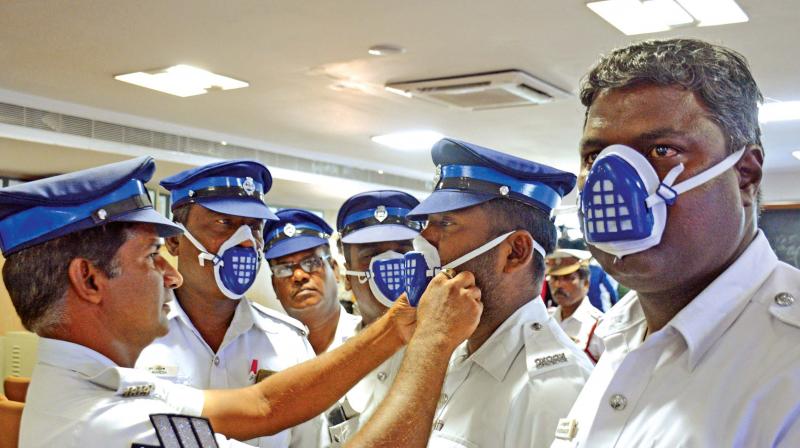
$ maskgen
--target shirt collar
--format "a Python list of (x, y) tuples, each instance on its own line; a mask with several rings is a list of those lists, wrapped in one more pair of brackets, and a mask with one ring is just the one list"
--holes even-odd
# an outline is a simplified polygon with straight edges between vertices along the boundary
[[(251, 329), (254, 325), (264, 331), (269, 331), (264, 326), (262, 320), (255, 317), (256, 312), (251, 305), (248, 299), (242, 297), (239, 301), (233, 317), (225, 336), (224, 345), (227, 341)], [(168, 320), (176, 319), (189, 328), (195, 331), (197, 330), (175, 296), (173, 291), (173, 299), (168, 302), (170, 310), (167, 316)], [(270, 333), (273, 330), (269, 329)]]
[(110, 367), (118, 367), (113, 361), (100, 353), (85, 346), (61, 340), (40, 337), (38, 345), (38, 362), (60, 368), (68, 369), (89, 377), (95, 376)]
[(689, 368), (694, 369), (698, 362), (715, 341), (725, 332), (744, 310), (755, 292), (777, 266), (778, 259), (761, 230), (744, 252), (735, 260), (733, 264), (720, 275), (669, 322), (668, 326), (675, 328), (685, 339), (689, 352)]
[[(465, 361), (471, 361), (480, 366), (499, 382), (504, 379), (514, 360), (521, 349), (524, 342), (522, 331), (525, 324), (529, 322), (546, 322), (550, 317), (541, 299), (537, 298), (527, 303), (518, 309), (500, 325), (481, 347)], [(462, 353), (467, 353), (465, 344), (464, 349)]]

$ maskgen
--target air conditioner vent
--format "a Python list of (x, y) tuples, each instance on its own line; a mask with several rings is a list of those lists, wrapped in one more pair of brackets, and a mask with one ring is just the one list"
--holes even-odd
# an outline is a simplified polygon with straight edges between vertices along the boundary
[(387, 83), (386, 88), (391, 91), (403, 91), (405, 95), (461, 109), (480, 110), (543, 104), (569, 97), (570, 93), (520, 70), (506, 70), (496, 72), (412, 81)]

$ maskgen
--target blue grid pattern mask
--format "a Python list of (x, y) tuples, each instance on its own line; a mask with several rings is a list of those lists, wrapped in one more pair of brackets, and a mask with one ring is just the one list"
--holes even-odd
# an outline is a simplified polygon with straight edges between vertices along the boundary
[(684, 171), (683, 163), (675, 165), (661, 181), (648, 159), (634, 149), (623, 145), (611, 145), (603, 150), (596, 159), (586, 179), (579, 201), (585, 235), (588, 243), (607, 253), (620, 257), (646, 250), (659, 244), (663, 235), (667, 219), (667, 206), (674, 204), (678, 195), (711, 180), (733, 166), (742, 156), (744, 149), (735, 152), (716, 165), (676, 185), (675, 180)]
[(369, 282), (369, 286), (371, 291), (377, 300), (386, 307), (391, 307), (397, 298), (405, 292), (403, 272), (404, 266), (404, 255), (394, 251), (387, 251), (375, 256), (371, 259), (369, 271), (346, 271), (346, 275), (356, 276), (361, 284)]
[[(413, 240), (414, 250), (405, 254), (405, 287), (409, 302), (412, 306), (416, 306), (431, 280), (436, 275), (443, 269), (453, 269), (481, 255), (502, 243), (515, 231), (511, 231), (497, 237), (443, 266), (437, 249), (421, 235)], [(533, 245), (535, 250), (545, 257), (545, 252), (539, 243), (534, 240)]]
[[(210, 253), (184, 226), (184, 235), (199, 250), (198, 261), (200, 265), (204, 266), (206, 260), (213, 262), (215, 280), (218, 287), (225, 296), (231, 299), (240, 299), (253, 284), (261, 262), (261, 252), (249, 226), (243, 225), (229, 238), (221, 245), (217, 254)], [(251, 246), (242, 246), (241, 243), (251, 241)]]

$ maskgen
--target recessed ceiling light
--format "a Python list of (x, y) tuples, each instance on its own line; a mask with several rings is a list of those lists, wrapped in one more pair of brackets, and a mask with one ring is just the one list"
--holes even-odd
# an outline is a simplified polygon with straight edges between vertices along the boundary
[(702, 27), (747, 22), (749, 19), (745, 12), (738, 5), (735, 0), (676, 0), (679, 4), (699, 22), (698, 26)]
[(673, 27), (695, 23), (699, 26), (710, 26), (744, 22), (749, 19), (734, 0), (605, 0), (588, 2), (586, 6), (626, 35), (631, 35), (660, 32), (669, 30)]
[(384, 174), (384, 170), (378, 170), (378, 172), (377, 170), (378, 174), (382, 175)]
[(762, 104), (759, 109), (759, 122), (764, 123), (782, 121), (800, 120), (800, 101), (787, 101), (785, 102), (775, 102)]
[(375, 56), (385, 56), (390, 55), (401, 54), (407, 51), (403, 48), (398, 46), (392, 45), (382, 44), (380, 45), (375, 45), (369, 48), (368, 51), (369, 54)]
[(228, 142), (226, 141), (222, 141), (219, 143), (223, 146), (227, 146), (228, 144)]
[(185, 97), (199, 95), (207, 93), (209, 89), (216, 88), (227, 90), (249, 87), (248, 83), (187, 65), (176, 65), (163, 70), (149, 73), (145, 72), (137, 72), (115, 76), (115, 79), (180, 97)]
[(796, 151), (795, 150), (792, 154), (793, 156), (799, 160), (800, 160), (800, 150)]
[(371, 137), (371, 140), (382, 145), (401, 150), (427, 150), (435, 143), (444, 137), (441, 133), (429, 130), (418, 130), (414, 131), (409, 131), (380, 135)]

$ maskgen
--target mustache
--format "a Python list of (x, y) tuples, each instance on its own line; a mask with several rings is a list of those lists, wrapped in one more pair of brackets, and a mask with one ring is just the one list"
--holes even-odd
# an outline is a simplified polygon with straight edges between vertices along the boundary
[(557, 288), (551, 293), (554, 295), (560, 294), (563, 295), (568, 295), (565, 290), (562, 289), (564, 288)]

